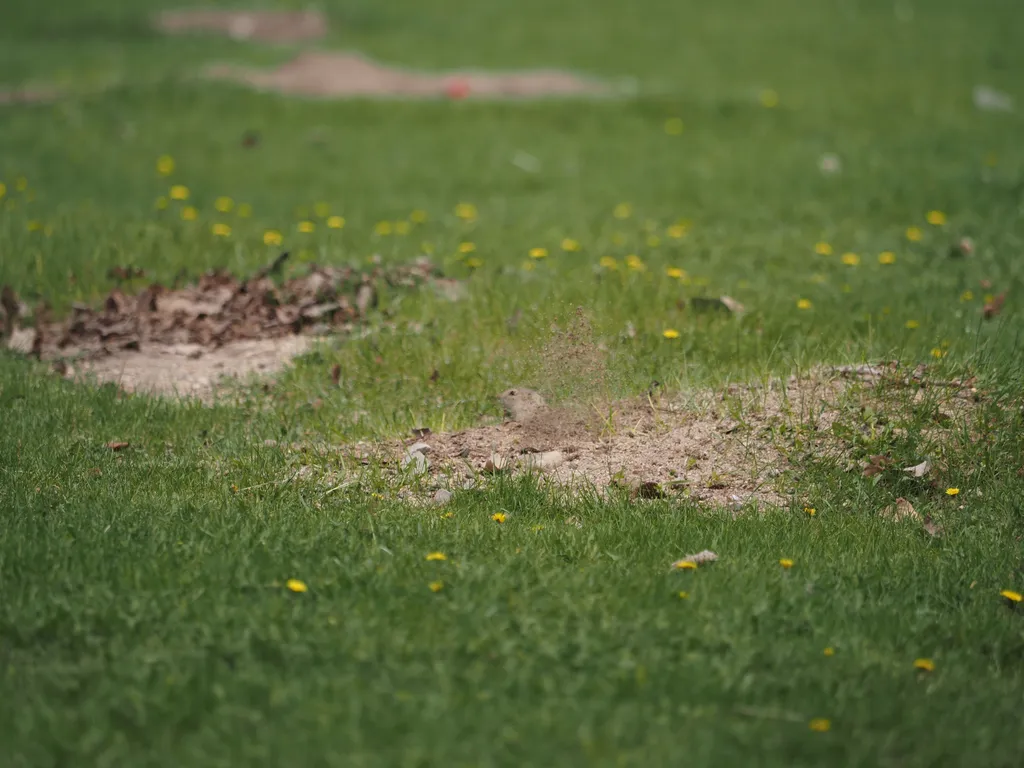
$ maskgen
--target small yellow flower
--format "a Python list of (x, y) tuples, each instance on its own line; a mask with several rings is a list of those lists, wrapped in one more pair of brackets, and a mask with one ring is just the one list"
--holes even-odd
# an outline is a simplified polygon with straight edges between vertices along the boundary
[(1015, 591), (1009, 590), (1001, 590), (1000, 595), (1011, 603), (1015, 604), (1021, 602), (1022, 598), (1021, 593)]
[(239, 492), (239, 488), (236, 484), (232, 484), (230, 487), (232, 493), (237, 493)]
[(613, 257), (609, 256), (603, 256), (599, 261), (600, 266), (606, 269), (611, 270), (616, 270), (618, 267), (618, 263)]
[(880, 264), (885, 265), (890, 265), (896, 263), (896, 258), (894, 253), (890, 251), (884, 251), (879, 254), (878, 260)]
[(27, 222), (26, 227), (29, 232), (33, 232), (42, 231), (44, 226), (42, 222), (37, 220), (31, 220)]
[(675, 136), (683, 134), (684, 129), (684, 124), (681, 118), (674, 117), (666, 120), (664, 124), (664, 130), (666, 134)]
[(409, 222), (405, 220), (399, 220), (394, 223), (394, 228), (395, 234), (402, 236), (406, 235), (409, 233), (411, 226)]
[(156, 165), (157, 172), (162, 176), (169, 176), (174, 172), (175, 166), (175, 160), (170, 156), (164, 155), (158, 158)]
[(974, 300), (974, 295), (972, 291), (966, 290), (961, 294), (960, 299), (961, 302), (968, 302)]
[(297, 228), (299, 232), (304, 233), (311, 233), (315, 231), (315, 226), (314, 222), (307, 220), (298, 223)]
[(441, 552), (436, 551), (427, 554), (425, 558), (428, 561), (443, 561), (447, 560), (447, 556)]
[(189, 199), (189, 191), (187, 187), (183, 185), (175, 185), (171, 187), (169, 194), (172, 199), (181, 201)]
[(828, 256), (832, 255), (833, 251), (832, 247), (829, 243), (821, 241), (815, 244), (815, 253), (819, 255)]
[(955, 487), (951, 487), (946, 489), (945, 493), (949, 496), (954, 496), (959, 495), (960, 489)]
[(441, 514), (440, 518), (443, 519), (450, 519), (454, 517), (454, 512), (450, 511)]
[(220, 237), (229, 237), (232, 231), (230, 226), (224, 223), (213, 223), (211, 230), (213, 235)]
[(428, 584), (428, 587), (432, 592), (437, 593), (443, 589), (444, 585), (443, 581), (437, 580), (438, 581), (433, 581)]
[(827, 657), (829, 657), (834, 656), (835, 652), (834, 648), (830, 647), (826, 647), (823, 651), (823, 655)]
[(686, 274), (685, 270), (677, 267), (668, 267), (666, 270), (666, 276), (676, 279), (680, 279), (687, 275)]
[(681, 599), (688, 599), (690, 596), (688, 592), (684, 591), (680, 591), (677, 596)]
[(929, 672), (934, 671), (936, 665), (933, 660), (925, 658), (917, 658), (913, 664), (914, 668), (923, 671)]
[(990, 293), (986, 293), (985, 295), (984, 293), (982, 300), (987, 304), (991, 303), (994, 299), (994, 295)]
[(762, 106), (766, 108), (773, 108), (777, 106), (779, 102), (779, 95), (775, 90), (769, 89), (763, 89), (759, 95), (759, 100)]
[(561, 243), (562, 251), (571, 252), (579, 251), (581, 247), (580, 243), (576, 240), (571, 238), (564, 238)]
[(814, 718), (809, 723), (809, 727), (812, 731), (819, 732), (828, 732), (831, 728), (831, 724), (830, 720), (823, 718)]
[(905, 324), (906, 328), (911, 330), (916, 329), (920, 327), (920, 323), (915, 320), (908, 320)]
[(476, 247), (474, 243), (470, 242), (462, 242), (458, 247), (458, 252), (461, 254), (467, 254), (475, 251)]
[(491, 518), (494, 521), (500, 524), (506, 522), (506, 514), (499, 512), (492, 515)]
[(378, 236), (386, 236), (392, 234), (393, 228), (390, 221), (380, 221), (376, 223), (374, 230)]
[(671, 567), (676, 570), (693, 570), (698, 568), (697, 564), (690, 560), (680, 560), (672, 563)]
[(665, 329), (662, 333), (663, 337), (670, 340), (678, 338), (680, 335), (679, 331), (674, 329)]
[(0, 182), (0, 198), (3, 198), (5, 195), (7, 190), (6, 185), (2, 182)]
[(324, 202), (318, 202), (314, 204), (314, 213), (317, 217), (322, 218), (326, 218), (330, 213), (330, 207), (328, 203)]
[(480, 268), (483, 264), (483, 261), (478, 258), (474, 257), (466, 260), (466, 266), (472, 269)]
[(266, 230), (263, 235), (263, 241), (265, 245), (272, 246), (276, 246), (281, 244), (283, 240), (282, 234), (276, 230)]
[(529, 250), (529, 254), (530, 258), (535, 259), (542, 259), (548, 257), (548, 252), (546, 248), (540, 247), (534, 247)]
[(905, 233), (907, 240), (914, 242), (918, 242), (922, 240), (922, 233), (921, 229), (915, 226), (912, 226), (907, 228)]
[(848, 266), (855, 266), (859, 265), (860, 261), (860, 257), (856, 253), (848, 252), (842, 255), (841, 259), (842, 263)]
[(161, 196), (156, 199), (155, 205), (156, 210), (163, 210), (167, 208), (169, 203), (168, 198)]
[(455, 208), (455, 215), (459, 218), (465, 221), (473, 221), (479, 216), (475, 205), (468, 203), (459, 203)]
[(644, 271), (646, 268), (641, 259), (636, 254), (630, 254), (625, 259), (627, 267), (632, 270), (637, 271)]
[(687, 233), (687, 227), (683, 225), (678, 224), (667, 227), (666, 233), (670, 238), (677, 239), (683, 238)]
[(543, 524), (540, 524), (532, 526), (531, 530), (535, 533), (539, 533), (543, 530), (545, 526)]
[(796, 303), (797, 308), (801, 310), (808, 310), (812, 308), (812, 303), (809, 299), (801, 298)]
[(307, 585), (303, 581), (296, 579), (289, 579), (286, 583), (286, 587), (294, 593), (304, 593), (308, 591)]
[(932, 210), (928, 212), (926, 217), (929, 224), (936, 226), (942, 226), (946, 224), (947, 218), (944, 212), (937, 210)]
[(939, 347), (933, 347), (930, 353), (932, 357), (936, 359), (940, 359), (944, 357), (948, 352)]
[(181, 211), (181, 218), (187, 221), (191, 221), (196, 219), (198, 215), (196, 208), (192, 206), (185, 206)]
[(222, 196), (216, 199), (214, 206), (216, 210), (222, 213), (230, 212), (234, 206), (234, 202), (230, 197)]
[(331, 229), (340, 229), (344, 228), (346, 221), (343, 217), (334, 215), (327, 218), (326, 223), (327, 227)]
[(804, 507), (803, 510), (808, 516), (812, 517), (816, 516), (816, 509), (812, 507)]
[(252, 206), (247, 203), (242, 203), (237, 206), (236, 214), (241, 218), (249, 218), (252, 213)]
[(778, 561), (781, 566), (785, 569), (789, 569), (793, 567), (794, 563), (792, 559), (787, 558), (783, 558)]
[(417, 209), (412, 211), (409, 216), (409, 220), (416, 224), (420, 224), (426, 222), (428, 217), (426, 212), (422, 210)]
[(628, 203), (621, 203), (616, 205), (613, 211), (613, 216), (617, 219), (628, 219), (632, 214), (632, 206)]
[(660, 246), (661, 240), (658, 236), (654, 235), (649, 235), (646, 240), (647, 246), (651, 248), (656, 248)]

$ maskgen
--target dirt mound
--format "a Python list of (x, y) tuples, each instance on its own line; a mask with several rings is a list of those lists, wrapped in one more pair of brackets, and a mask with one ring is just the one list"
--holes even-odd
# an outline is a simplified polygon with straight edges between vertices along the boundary
[(503, 73), (461, 72), (439, 73), (420, 73), (384, 66), (355, 53), (306, 52), (274, 69), (256, 69), (224, 64), (215, 65), (207, 69), (206, 74), (210, 78), (241, 82), (261, 90), (314, 97), (359, 97), (378, 96), (424, 98), (446, 97), (453, 98), (526, 98), (542, 96), (604, 95), (612, 92), (607, 85), (554, 70)]
[[(270, 277), (279, 270), (288, 254), (283, 254), (275, 262), (244, 281), (218, 270), (203, 275), (196, 284), (174, 289), (154, 283), (132, 296), (117, 288), (111, 292), (100, 309), (75, 304), (69, 317), (59, 321), (50, 320), (45, 305), (34, 310), (34, 327), (18, 328), (18, 321), (29, 313), (9, 287), (4, 287), (1, 303), (8, 346), (41, 359), (59, 361), (57, 368), (67, 376), (86, 372), (104, 381), (115, 381), (126, 389), (206, 396), (220, 376), (272, 372), (308, 348), (314, 337), (353, 331), (378, 303), (378, 286), (384, 283), (395, 289), (414, 289), (429, 282), (450, 297), (459, 284), (441, 278), (429, 261), (421, 259), (411, 264), (385, 268), (378, 265), (366, 273), (350, 267), (311, 266), (307, 274), (277, 283)], [(142, 275), (120, 268), (112, 276), (130, 281)]]
[(169, 34), (185, 34), (199, 32), (221, 34), (237, 40), (252, 40), (274, 43), (296, 43), (319, 39), (326, 35), (328, 28), (327, 20), (322, 14), (312, 11), (228, 11), (192, 9), (163, 12), (156, 17), (155, 24), (160, 31)]

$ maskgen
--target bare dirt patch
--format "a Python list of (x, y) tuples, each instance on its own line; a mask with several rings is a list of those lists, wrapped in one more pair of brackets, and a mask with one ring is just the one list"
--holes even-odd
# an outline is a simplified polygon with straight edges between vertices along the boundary
[(440, 73), (420, 73), (382, 65), (356, 53), (304, 52), (291, 61), (273, 69), (248, 68), (227, 64), (214, 65), (206, 70), (206, 77), (243, 83), (257, 89), (301, 96), (329, 98), (357, 97), (452, 98), (529, 98), (547, 96), (598, 96), (611, 94), (609, 86), (600, 82), (553, 70), (499, 73), (488, 73), (472, 71)]
[[(10, 288), (4, 288), (1, 301), (7, 347), (54, 363), (55, 370), (68, 377), (91, 376), (102, 382), (111, 381), (128, 390), (211, 398), (221, 377), (274, 373), (296, 356), (308, 350), (318, 336), (350, 333), (363, 324), (378, 303), (379, 289), (384, 283), (396, 290), (410, 290), (430, 283), (446, 296), (457, 295), (458, 283), (442, 278), (429, 261), (419, 260), (411, 264), (385, 268), (379, 265), (366, 272), (349, 267), (312, 266), (307, 274), (277, 283), (270, 277), (282, 267), (286, 254), (248, 279), (239, 279), (218, 270), (206, 274), (195, 284), (171, 289), (154, 282), (135, 295), (115, 288), (100, 308), (74, 304), (69, 318), (52, 321), (44, 305), (35, 309), (31, 327), (19, 327), (20, 321), (30, 313)], [(121, 269), (121, 278), (131, 281), (142, 275)]]
[(320, 13), (313, 11), (242, 11), (188, 9), (163, 12), (156, 17), (155, 24), (160, 31), (169, 34), (209, 33), (223, 35), (238, 40), (251, 40), (273, 43), (296, 43), (316, 40), (325, 36), (328, 30), (328, 20)]

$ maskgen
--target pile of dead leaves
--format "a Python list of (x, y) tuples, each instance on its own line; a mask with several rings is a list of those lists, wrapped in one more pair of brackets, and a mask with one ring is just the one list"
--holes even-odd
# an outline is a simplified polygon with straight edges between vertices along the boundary
[(134, 296), (115, 288), (98, 309), (75, 304), (69, 317), (61, 321), (50, 321), (44, 306), (34, 312), (34, 328), (18, 329), (18, 322), (27, 312), (11, 288), (3, 288), (4, 326), (9, 345), (40, 358), (91, 358), (152, 345), (193, 344), (212, 349), (236, 341), (278, 338), (298, 334), (325, 334), (351, 331), (378, 303), (378, 287), (416, 288), (429, 282), (450, 295), (456, 282), (442, 279), (428, 259), (386, 268), (378, 265), (365, 272), (349, 267), (311, 266), (307, 274), (277, 283), (269, 276), (279, 271), (288, 254), (283, 254), (272, 264), (243, 281), (220, 270), (204, 274), (196, 284), (173, 290), (155, 282)]

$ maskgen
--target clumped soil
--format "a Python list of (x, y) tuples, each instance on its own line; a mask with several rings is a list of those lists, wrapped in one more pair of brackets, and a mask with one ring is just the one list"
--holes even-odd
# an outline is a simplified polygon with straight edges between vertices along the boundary
[(457, 296), (460, 284), (446, 279), (424, 258), (409, 264), (361, 271), (350, 267), (312, 265), (306, 274), (277, 283), (271, 276), (280, 270), (287, 253), (249, 278), (240, 279), (219, 270), (206, 273), (194, 284), (172, 289), (155, 282), (134, 295), (119, 289), (112, 290), (100, 308), (76, 304), (68, 317), (53, 321), (44, 305), (32, 310), (33, 324), (21, 328), (21, 321), (31, 313), (8, 286), (3, 289), (2, 308), (7, 346), (40, 359), (53, 361), (57, 371), (70, 378), (86, 374), (102, 382), (114, 381), (127, 390), (210, 397), (220, 377), (275, 372), (309, 347), (318, 336), (350, 333), (362, 325), (377, 305), (380, 287), (411, 291), (429, 283), (449, 298)]

